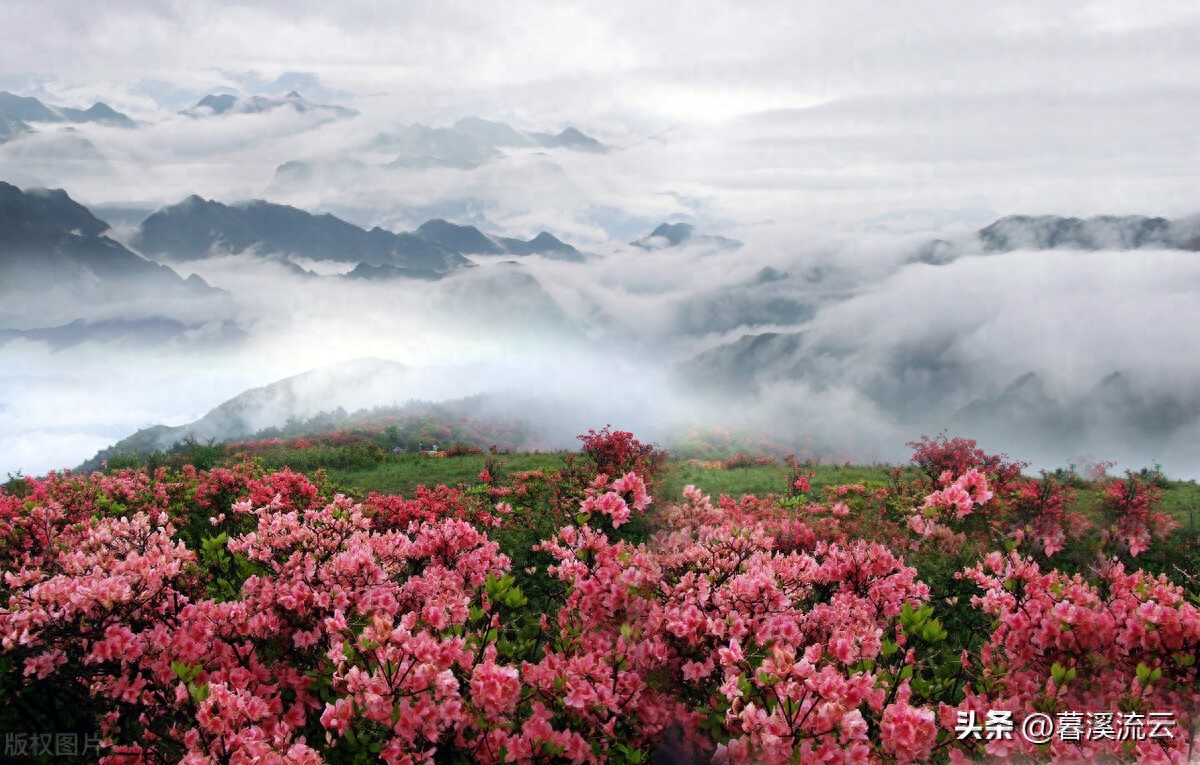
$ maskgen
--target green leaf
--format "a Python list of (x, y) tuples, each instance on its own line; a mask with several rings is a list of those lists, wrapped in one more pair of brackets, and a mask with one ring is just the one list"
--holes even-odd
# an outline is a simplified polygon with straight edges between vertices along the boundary
[[(1051, 676), (1056, 684), (1061, 686), (1066, 677), (1067, 671), (1065, 667), (1061, 663), (1055, 662), (1051, 668)], [(1141, 678), (1141, 667), (1145, 665), (1139, 665), (1138, 673)]]
[(1146, 663), (1139, 663), (1136, 668), (1136, 675), (1139, 682), (1143, 688), (1149, 685), (1152, 675), (1152, 670)]
[(934, 619), (927, 622), (921, 632), (922, 638), (926, 641), (932, 643), (940, 642), (946, 638), (948, 634), (941, 624), (939, 620)]
[(198, 676), (202, 668), (197, 665), (189, 665), (185, 663), (177, 661), (172, 661), (170, 666), (175, 675), (184, 683), (192, 683)]
[(506, 593), (504, 600), (505, 605), (514, 609), (519, 608), (527, 604), (528, 600), (523, 594), (519, 587), (514, 587)]

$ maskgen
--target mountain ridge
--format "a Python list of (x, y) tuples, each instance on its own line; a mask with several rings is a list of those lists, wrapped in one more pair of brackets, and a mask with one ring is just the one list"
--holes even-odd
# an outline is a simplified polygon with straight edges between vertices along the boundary
[(55, 287), (72, 280), (149, 280), (159, 288), (192, 294), (217, 293), (198, 277), (181, 278), (173, 269), (138, 255), (104, 234), (110, 227), (60, 189), (32, 189), (25, 191), (0, 180), (0, 270), (9, 289), (28, 289), (38, 284), (46, 288)]
[(225, 252), (236, 254), (253, 250), (258, 254), (291, 255), (319, 260), (332, 260), (351, 263), (385, 264), (434, 273), (443, 273), (471, 263), (462, 255), (413, 234), (396, 234), (377, 227), (368, 231), (327, 213), (318, 215), (293, 207), (257, 200), (231, 205), (191, 195), (178, 204), (160, 208), (143, 221), (132, 241), (138, 251), (175, 260), (194, 260)]
[[(472, 226), (464, 226), (433, 218), (413, 232), (394, 233), (378, 227), (367, 230), (327, 213), (318, 214), (257, 199), (230, 205), (192, 195), (175, 204), (159, 208), (142, 222), (132, 240), (133, 247), (151, 256), (172, 260), (196, 260), (222, 253), (291, 256), (394, 268), (390, 276), (424, 274), (417, 278), (429, 278), (472, 264), (464, 255), (542, 255), (559, 260), (582, 261), (586, 257), (572, 246), (543, 231), (531, 240), (491, 236)], [(365, 269), (356, 276), (383, 275), (385, 271)]]
[(126, 115), (113, 109), (101, 100), (86, 109), (49, 106), (33, 96), (21, 96), (5, 91), (0, 91), (0, 117), (6, 116), (24, 123), (35, 122), (50, 122), (91, 123), (128, 128), (136, 127), (136, 123)]
[(356, 117), (360, 112), (343, 106), (312, 103), (294, 90), (281, 97), (270, 97), (258, 95), (242, 96), (215, 93), (204, 96), (193, 106), (180, 111), (181, 115), (194, 118), (214, 117), (232, 114), (261, 114), (285, 107), (290, 107), (298, 113), (318, 112), (341, 118)]

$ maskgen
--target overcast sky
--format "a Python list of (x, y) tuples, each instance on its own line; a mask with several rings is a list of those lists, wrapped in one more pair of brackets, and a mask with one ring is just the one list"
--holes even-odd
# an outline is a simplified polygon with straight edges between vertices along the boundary
[(832, 99), (915, 95), (1008, 97), (1033, 93), (1051, 105), (1057, 98), (1161, 92), (1193, 93), (1200, 82), (1200, 9), (1193, 2), (1083, 2), (1076, 0), (992, 3), (926, 2), (642, 2), (626, 0), (550, 4), (527, 0), (500, 3), (447, 1), (394, 3), (377, 0), (261, 0), (215, 3), (110, 0), (102, 4), (63, 0), (10, 0), (0, 5), (0, 22), (7, 33), (0, 59), (0, 72), (51, 77), (58, 85), (103, 88), (102, 83), (153, 79), (204, 85), (214, 69), (275, 75), (288, 71), (313, 71), (328, 85), (366, 94), (384, 92), (415, 101), (414, 108), (451, 108), (483, 101), (529, 114), (564, 113), (662, 120), (717, 118), (757, 111), (807, 106)]
[(1200, 170), (1200, 6), (1193, 2), (1030, 2), (633, 2), (413, 2), (282, 0), (210, 3), (113, 0), (100, 4), (59, 0), (10, 0), (0, 5), (0, 88), (53, 95), (68, 106), (105, 98), (135, 116), (160, 116), (168, 88), (189, 99), (221, 85), (253, 90), (245, 73), (258, 73), (261, 85), (286, 72), (312, 73), (325, 90), (366, 113), (445, 124), (467, 114), (510, 120), (520, 127), (557, 130), (572, 123), (619, 146), (660, 134), (695, 139), (674, 166), (674, 182), (739, 188), (739, 207), (723, 211), (736, 217), (756, 212), (765, 197), (833, 219), (917, 207), (977, 206), (1000, 212), (1187, 214), (1196, 210), (1189, 193)]
[[(848, 375), (865, 378), (886, 350), (952, 324), (975, 340), (957, 345), (971, 362), (1010, 360), (995, 388), (1029, 368), (1045, 372), (1069, 357), (1096, 362), (1069, 382), (1082, 391), (1111, 369), (1149, 369), (1172, 347), (1191, 354), (1200, 341), (1172, 311), (1189, 309), (1196, 269), (1189, 257), (1048, 259), (1040, 256), (893, 272), (921, 241), (964, 234), (1008, 213), (1192, 215), (1200, 209), (1200, 4), (1190, 1), (1146, 3), (1039, 0), (1027, 2), (650, 2), (631, 0), (574, 3), (345, 0), (249, 0), (245, 2), (8, 0), (0, 3), (0, 89), (80, 108), (102, 99), (143, 122), (136, 131), (87, 124), (71, 134), (48, 129), (0, 148), (0, 179), (22, 186), (61, 186), (83, 203), (175, 203), (191, 192), (228, 202), (257, 196), (400, 230), (437, 215), (477, 224), (492, 233), (527, 237), (545, 229), (601, 257), (585, 268), (547, 262), (530, 268), (575, 319), (604, 318), (609, 341), (670, 345), (673, 360), (737, 337), (745, 328), (670, 337), (680, 305), (726, 305), (705, 295), (769, 266), (813, 276), (845, 305), (818, 315), (815, 326), (863, 326)], [(57, 369), (111, 364), (103, 349), (71, 356), (10, 348), (0, 363), (0, 386), (30, 397), (0, 396), (0, 423), (19, 435), (35, 470), (54, 464), (65, 432), (81, 460), (109, 439), (157, 421), (183, 422), (244, 388), (300, 371), (303, 358), (261, 367), (222, 367), (210, 385), (169, 391), (167, 368), (150, 398), (118, 376), (105, 396), (127, 391), (129, 402), (105, 404), (125, 416), (98, 424), (56, 419), (52, 412), (96, 412), (76, 399), (89, 385), (57, 375)], [(332, 181), (290, 191), (275, 183), (277, 166), (293, 160), (370, 159), (364, 148), (375, 134), (418, 121), (443, 127), (468, 114), (510, 122), (520, 129), (555, 131), (572, 124), (614, 149), (608, 154), (522, 150), (472, 170), (385, 171), (360, 165)], [(350, 106), (362, 115), (346, 121), (286, 110), (197, 121), (175, 113), (210, 92), (270, 93), (281, 75), (312, 101)], [(746, 241), (734, 268), (703, 253), (651, 257), (627, 244), (667, 219)], [(1090, 268), (1097, 285), (1072, 292), (1071, 315), (1091, 321), (1068, 324), (1042, 296), (1076, 289), (1079, 271)], [(1150, 380), (1193, 391), (1200, 371), (1181, 361)], [(850, 389), (843, 404), (810, 406), (805, 415), (868, 417)], [(320, 358), (373, 350), (376, 334), (331, 341)], [(975, 324), (956, 324), (942, 300), (965, 287)], [(918, 432), (890, 432), (876, 439), (892, 450)], [(1047, 344), (1035, 354), (1026, 341), (1034, 333)], [(1031, 332), (1041, 318), (1058, 330)], [(911, 320), (879, 316), (880, 305)], [(62, 378), (62, 397), (45, 392)]]

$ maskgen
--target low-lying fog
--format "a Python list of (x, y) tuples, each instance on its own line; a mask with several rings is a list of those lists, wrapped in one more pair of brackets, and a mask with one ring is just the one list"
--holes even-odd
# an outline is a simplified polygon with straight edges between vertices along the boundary
[[(1064, 465), (1087, 453), (1137, 467), (1158, 460), (1175, 475), (1193, 475), (1198, 439), (1194, 392), (1200, 376), (1200, 343), (1190, 327), (1200, 326), (1200, 257), (1180, 251), (1022, 251), (964, 256), (946, 265), (904, 262), (904, 247), (879, 234), (817, 244), (749, 241), (733, 254), (688, 247), (652, 252), (630, 247), (575, 264), (528, 257), (517, 265), (480, 258), (483, 265), (436, 281), (353, 281), (337, 276), (305, 277), (251, 256), (217, 258), (176, 266), (232, 294), (208, 325), (150, 344), (139, 337), (81, 341), (59, 349), (24, 337), (3, 346), (2, 470), (34, 472), (72, 465), (143, 426), (187, 423), (239, 392), (318, 367), (365, 357), (392, 359), (412, 368), (413, 374), (382, 389), (367, 377), (328, 400), (305, 401), (276, 417), (278, 422), (327, 410), (501, 393), (512, 398), (515, 416), (556, 437), (542, 446), (570, 446), (572, 434), (610, 422), (661, 442), (697, 423), (761, 432), (772, 440), (839, 458), (898, 461), (906, 456), (905, 441), (946, 428), (1043, 466)], [(1028, 411), (1030, 429), (1003, 432), (1008, 413), (987, 420), (989, 433), (965, 428), (954, 417), (975, 399), (993, 400), (1029, 371), (1038, 376), (1040, 398), (1027, 406), (1084, 406), (1078, 435), (1049, 444), (1038, 411)], [(1141, 424), (1138, 411), (1086, 409), (1103, 380), (1118, 372), (1129, 393), (1115, 407), (1157, 398), (1175, 400), (1190, 422)], [(212, 323), (234, 322), (246, 335), (207, 343), (198, 340)], [(764, 355), (744, 354), (737, 346), (746, 334), (774, 339)], [(140, 306), (143, 316), (172, 315), (174, 304)]]
[[(1046, 468), (1107, 458), (1133, 469), (1159, 462), (1170, 476), (1200, 478), (1200, 252), (1156, 242), (1132, 248), (1122, 233), (1049, 249), (988, 247), (975, 232), (1006, 215), (1160, 215), (1200, 234), (1194, 127), (1200, 117), (1200, 12), (1183, 3), (1154, 23), (1118, 12), (1120, 3), (1028, 4), (1023, 13), (990, 7), (969, 18), (926, 3), (799, 10), (773, 3), (755, 13), (717, 2), (706, 13), (644, 14), (641, 4), (582, 4), (554, 12), (525, 7), (532, 26), (515, 25), (513, 14), (404, 10), (391, 20), (351, 2), (341, 11), (306, 4), (293, 15), (263, 1), (240, 8), (220, 25), (184, 6), (160, 15), (126, 3), (76, 47), (111, 65), (90, 71), (60, 53), (36, 51), (21, 33), (0, 57), (0, 88), (54, 106), (86, 107), (99, 98), (137, 121), (137, 127), (33, 121), (0, 135), (0, 182), (62, 189), (113, 226), (107, 235), (132, 247), (145, 216), (194, 194), (228, 204), (258, 198), (400, 233), (436, 217), (524, 241), (545, 230), (586, 254), (581, 263), (535, 255), (468, 255), (476, 265), (436, 278), (350, 279), (353, 261), (221, 253), (197, 260), (157, 259), (222, 291), (183, 301), (151, 292), (104, 301), (67, 289), (5, 294), (0, 311), (0, 473), (71, 467), (141, 427), (185, 424), (247, 389), (305, 372), (370, 358), (402, 363), (405, 374), (322, 386), (262, 417), (281, 420), (327, 410), (491, 394), (492, 412), (532, 423), (548, 447), (574, 447), (573, 434), (609, 423), (667, 445), (698, 424), (729, 429), (829, 459), (904, 461), (907, 441), (944, 430)], [(512, 125), (511, 144), (480, 142), (455, 124), (472, 115)], [(677, 247), (640, 240), (664, 222), (694, 224), (695, 235)], [(224, 115), (195, 111), (197, 100), (211, 93), (236, 94), (242, 105)], [(50, 11), (19, 3), (26, 11), (0, 10), (0, 26), (23, 30)], [(281, 54), (288, 35), (314, 42), (311, 61)], [(141, 70), (117, 42), (130, 39), (161, 71)], [(554, 144), (570, 126), (604, 146)], [(249, 57), (236, 43), (257, 35), (267, 53)], [(388, 43), (376, 61), (360, 50), (369, 40)]]

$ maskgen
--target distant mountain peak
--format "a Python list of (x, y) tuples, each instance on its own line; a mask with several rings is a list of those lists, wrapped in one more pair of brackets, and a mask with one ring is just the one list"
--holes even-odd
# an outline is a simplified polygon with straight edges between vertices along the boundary
[(318, 215), (293, 207), (257, 200), (228, 205), (191, 195), (178, 204), (161, 208), (144, 220), (132, 242), (141, 251), (174, 259), (202, 259), (220, 252), (235, 254), (252, 252), (262, 256), (291, 257), (393, 266), (439, 274), (470, 263), (457, 252), (413, 234), (398, 234), (378, 228), (368, 231), (327, 213)]
[(0, 244), (21, 242), (32, 243), (52, 242), (63, 236), (77, 231), (81, 237), (98, 237), (110, 227), (107, 223), (97, 218), (85, 207), (76, 202), (62, 189), (31, 188), (25, 191), (11, 184), (0, 181)]
[(666, 223), (661, 224), (649, 235), (652, 237), (660, 237), (666, 240), (672, 246), (680, 244), (691, 237), (695, 229), (693, 225), (681, 222), (672, 224)]
[(527, 137), (506, 123), (491, 121), (475, 116), (469, 116), (461, 119), (453, 125), (451, 129), (458, 133), (468, 136), (477, 141), (496, 147), (523, 147), (532, 145), (532, 141)]
[(0, 113), (0, 143), (3, 143), (22, 134), (33, 132), (33, 128), (25, 122), (12, 116)]
[(418, 227), (415, 233), (421, 237), (463, 254), (502, 254), (507, 251), (494, 240), (483, 233), (473, 226), (464, 226), (451, 223), (443, 219), (432, 219)]
[(268, 112), (285, 106), (300, 112), (319, 112), (342, 118), (356, 116), (359, 112), (341, 106), (312, 103), (303, 98), (298, 92), (293, 90), (283, 97), (273, 98), (262, 96), (241, 97), (227, 93), (206, 95), (192, 107), (183, 110), (179, 113), (194, 118), (198, 118), (231, 114), (255, 114)]
[(28, 96), (21, 96), (5, 91), (0, 91), (0, 112), (13, 118), (28, 122), (59, 122), (64, 121), (63, 116), (34, 97)]
[(203, 97), (189, 112), (193, 112), (200, 109), (205, 108), (210, 109), (213, 114), (222, 114), (232, 109), (239, 99), (235, 96), (230, 94), (210, 94)]
[(735, 249), (743, 245), (740, 241), (714, 235), (699, 235), (695, 233), (695, 225), (678, 221), (677, 223), (662, 223), (646, 236), (629, 243), (633, 246), (649, 250), (657, 250), (671, 248), (687, 244), (697, 244), (724, 249)]
[(991, 251), (1062, 249), (1097, 250), (1124, 250), (1151, 247), (1175, 249), (1183, 246), (1185, 238), (1178, 226), (1165, 218), (1136, 215), (1119, 216), (1105, 215), (1082, 218), (1051, 215), (1010, 215), (996, 221), (980, 230), (978, 236), (985, 249)]
[(789, 274), (778, 270), (770, 266), (765, 266), (757, 272), (752, 283), (759, 284), (764, 284), (782, 281), (788, 278)]
[(543, 133), (528, 133), (529, 138), (536, 144), (549, 148), (564, 148), (595, 153), (607, 153), (608, 147), (597, 140), (586, 135), (572, 126), (568, 126), (557, 134)]
[(143, 294), (147, 291), (181, 297), (212, 295), (218, 293), (200, 279), (185, 280), (170, 268), (148, 260), (103, 235), (110, 227), (60, 189), (31, 189), (24, 192), (10, 184), (0, 182), (0, 292), (34, 294), (51, 289), (68, 293), (81, 304), (112, 300), (119, 293), (123, 301), (131, 294)]
[[(32, 96), (20, 96), (4, 91), (0, 91), (0, 129), (5, 118), (17, 120), (21, 122), (46, 122), (95, 123), (128, 128), (135, 127), (136, 123), (126, 115), (115, 110), (102, 101), (97, 102), (87, 109), (49, 106)], [(1, 133), (0, 140), (4, 140)]]
[(416, 231), (417, 235), (455, 251), (472, 255), (542, 255), (551, 259), (581, 261), (586, 258), (577, 249), (544, 231), (527, 241), (509, 237), (496, 237), (485, 234), (475, 227), (459, 225), (440, 219), (433, 219), (421, 225)]

